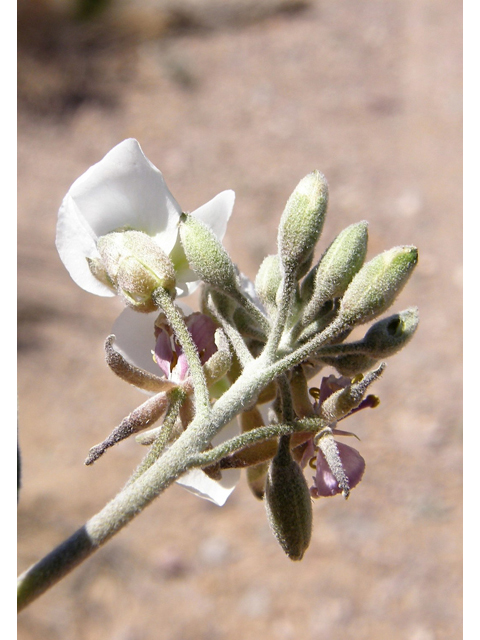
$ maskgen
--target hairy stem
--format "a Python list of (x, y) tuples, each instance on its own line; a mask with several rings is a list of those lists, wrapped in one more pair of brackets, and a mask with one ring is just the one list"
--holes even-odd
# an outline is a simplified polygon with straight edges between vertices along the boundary
[(147, 469), (151, 467), (164, 451), (168, 443), (182, 404), (185, 399), (187, 394), (178, 386), (172, 393), (172, 401), (160, 431), (147, 454), (142, 461), (127, 483), (127, 486), (135, 482)]
[[(191, 368), (193, 378), (196, 370), (196, 399), (204, 411), (198, 411), (189, 427), (171, 447), (133, 482), (127, 484), (123, 490), (98, 513), (68, 539), (19, 577), (18, 586), (18, 607), (20, 611), (56, 583), (97, 550), (125, 526), (173, 482), (192, 467), (204, 467), (239, 449), (243, 446), (296, 431), (318, 430), (318, 420), (308, 419), (285, 425), (273, 425), (257, 429), (242, 435), (209, 451), (205, 452), (212, 439), (232, 418), (257, 397), (258, 393), (273, 380), (306, 357), (313, 346), (319, 346), (334, 335), (338, 328), (332, 325), (323, 334), (294, 352), (267, 366), (261, 366), (262, 356), (247, 364), (243, 373), (224, 395), (216, 402), (211, 411), (207, 411), (209, 404), (205, 381), (196, 349), (181, 316), (176, 309), (169, 316), (178, 315), (173, 328), (182, 344), (190, 342), (198, 360), (198, 368)], [(171, 302), (164, 305), (170, 310), (175, 307)]]
[(172, 301), (169, 293), (160, 287), (151, 296), (164, 312), (185, 354), (187, 359), (194, 388), (195, 405), (197, 414), (207, 416), (210, 410), (210, 406), (208, 390), (200, 359), (197, 348), (179, 310)]
[(180, 439), (166, 453), (132, 483), (127, 486), (97, 514), (71, 536), (41, 560), (25, 571), (18, 579), (17, 603), (19, 612), (21, 610), (64, 577), (102, 546), (137, 515), (155, 498), (187, 470), (185, 451), (185, 446)]
[(273, 322), (273, 326), (264, 349), (264, 356), (267, 361), (272, 359), (277, 350), (282, 337), (291, 307), (292, 299), (295, 292), (295, 272), (290, 271), (284, 274), (281, 285), (281, 293), (276, 315)]

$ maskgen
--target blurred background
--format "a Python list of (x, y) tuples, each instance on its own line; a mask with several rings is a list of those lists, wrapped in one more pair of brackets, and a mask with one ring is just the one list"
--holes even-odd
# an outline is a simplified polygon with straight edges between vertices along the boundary
[(351, 418), (347, 427), (361, 438), (358, 448), (368, 464), (366, 474), (347, 502), (338, 497), (314, 502), (314, 537), (302, 563), (290, 562), (269, 532), (263, 504), (252, 498), (244, 478), (223, 509), (173, 487), (105, 547), (20, 615), (18, 637), (22, 640), (239, 640), (245, 638), (329, 640), (450, 640), (461, 637), (461, 514), (462, 366), (461, 359), (462, 3), (449, 0), (344, 0), (147, 0), (18, 0), (18, 223), (19, 415), (24, 481), (19, 506), (19, 571), (27, 568), (96, 513), (123, 485), (145, 450), (132, 440), (120, 444), (90, 468), (82, 464), (90, 447), (103, 439), (145, 397), (113, 376), (104, 363), (103, 342), (121, 308), (119, 301), (88, 295), (71, 281), (54, 247), (56, 216), (61, 200), (74, 180), (123, 138), (136, 137), (148, 158), (161, 169), (172, 192), (185, 210), (192, 210), (226, 188), (236, 190), (236, 204), (224, 243), (243, 272), (253, 278), (264, 255), (276, 252), (276, 226), (288, 196), (305, 173), (319, 168), (330, 181), (330, 205), (319, 254), (345, 226), (366, 218), (370, 224), (369, 257), (398, 244), (417, 244), (420, 264), (392, 310), (418, 305), (422, 321), (413, 342), (392, 360), (374, 390), (382, 405)]

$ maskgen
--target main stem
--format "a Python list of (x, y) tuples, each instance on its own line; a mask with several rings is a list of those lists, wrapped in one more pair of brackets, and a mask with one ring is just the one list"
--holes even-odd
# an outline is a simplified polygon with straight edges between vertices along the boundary
[(103, 545), (139, 513), (157, 496), (186, 471), (184, 444), (179, 440), (163, 456), (133, 483), (126, 487), (97, 514), (90, 519), (87, 523), (45, 557), (22, 574), (18, 580), (18, 610), (21, 610), (60, 580)]
[(197, 416), (180, 438), (150, 467), (137, 479), (126, 487), (97, 514), (91, 518), (88, 522), (41, 560), (25, 571), (18, 579), (18, 610), (20, 611), (59, 581), (96, 551), (125, 526), (173, 482), (195, 465), (195, 456), (206, 448), (214, 435), (236, 414), (240, 411), (246, 398), (252, 398), (263, 386), (263, 376), (258, 375), (253, 379), (242, 375), (215, 405), (209, 419)]
[[(246, 366), (243, 373), (224, 395), (216, 402), (208, 416), (197, 414), (188, 428), (158, 460), (133, 482), (129, 484), (97, 514), (82, 527), (50, 553), (20, 576), (18, 580), (18, 611), (22, 609), (59, 581), (91, 555), (125, 526), (173, 482), (196, 464), (196, 455), (205, 450), (217, 432), (257, 396), (260, 390), (288, 369), (302, 361), (308, 354), (308, 349), (332, 337), (339, 326), (327, 331), (308, 344), (275, 362), (275, 358), (260, 357)], [(202, 396), (202, 384), (198, 394)]]

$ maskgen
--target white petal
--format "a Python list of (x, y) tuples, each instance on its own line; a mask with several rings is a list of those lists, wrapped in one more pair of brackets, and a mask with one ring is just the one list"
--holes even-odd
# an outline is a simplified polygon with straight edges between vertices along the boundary
[[(200, 469), (193, 469), (182, 476), (176, 482), (198, 497), (209, 500), (219, 506), (223, 506), (230, 495), (233, 491), (240, 478), (240, 469), (234, 469), (222, 470), (222, 478), (218, 481), (211, 478)], [(213, 438), (212, 443), (213, 446), (217, 445), (238, 435), (240, 431), (238, 421), (233, 419)]]
[(162, 372), (152, 356), (152, 351), (155, 347), (155, 323), (158, 313), (139, 313), (127, 307), (122, 312), (115, 321), (111, 332), (116, 336), (115, 347), (126, 359), (130, 363), (147, 371), (156, 375), (161, 376)]
[(222, 473), (222, 479), (216, 482), (200, 469), (192, 469), (182, 476), (176, 482), (198, 497), (208, 500), (219, 506), (223, 506), (230, 495), (233, 491), (238, 481), (240, 475), (240, 471), (235, 469), (224, 471)]
[(113, 291), (94, 277), (91, 273), (86, 258), (100, 258), (96, 245), (96, 237), (91, 228), (83, 220), (75, 202), (68, 193), (63, 201), (59, 211), (56, 234), (56, 246), (61, 259), (73, 280), (87, 292), (106, 297), (116, 295)]
[(199, 280), (197, 274), (192, 270), (188, 268), (185, 268), (177, 271), (176, 288), (176, 293), (177, 297), (183, 297), (191, 295), (198, 287), (201, 283), (201, 280)]
[(60, 208), (56, 244), (61, 258), (74, 281), (88, 291), (102, 295), (113, 295), (107, 287), (98, 283), (91, 274), (85, 257), (97, 258), (96, 240), (100, 236), (125, 226), (144, 232), (154, 238), (166, 253), (170, 252), (176, 242), (180, 207), (168, 189), (161, 173), (145, 156), (136, 140), (128, 139), (116, 146), (98, 163), (91, 167), (73, 183)]
[(223, 240), (226, 230), (228, 221), (231, 215), (233, 209), (235, 198), (235, 193), (231, 190), (227, 190), (220, 193), (208, 202), (192, 212), (192, 215), (199, 219), (211, 228), (219, 240)]

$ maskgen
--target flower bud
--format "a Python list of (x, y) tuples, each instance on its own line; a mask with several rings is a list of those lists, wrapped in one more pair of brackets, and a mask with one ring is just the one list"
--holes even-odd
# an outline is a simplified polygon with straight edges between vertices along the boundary
[(303, 276), (302, 268), (310, 261), (323, 227), (328, 201), (328, 187), (325, 177), (318, 171), (314, 171), (301, 180), (288, 200), (280, 221), (278, 236), (278, 245), (280, 258), (285, 273), (294, 273), (299, 277)]
[(260, 326), (244, 308), (238, 305), (233, 314), (233, 321), (238, 330), (244, 338), (251, 338), (263, 344), (265, 339), (265, 334)]
[(278, 254), (267, 256), (263, 261), (260, 267), (255, 280), (255, 289), (260, 300), (267, 308), (271, 309), (276, 307), (276, 296), (281, 283), (282, 277), (279, 258)]
[(368, 322), (382, 313), (391, 305), (406, 283), (418, 261), (418, 252), (415, 246), (400, 246), (384, 252), (374, 258), (364, 266), (353, 279), (342, 299), (338, 317), (347, 325), (351, 326)]
[(305, 325), (312, 321), (325, 302), (343, 295), (353, 278), (363, 265), (367, 249), (368, 233), (367, 228), (369, 224), (365, 221), (351, 225), (342, 231), (331, 244), (322, 257), (315, 271), (312, 297), (304, 313), (303, 321)]
[(393, 355), (401, 349), (409, 342), (416, 330), (419, 321), (418, 310), (415, 306), (406, 310), (379, 321), (372, 326), (367, 332), (362, 340), (362, 344), (365, 348), (365, 352), (372, 358), (382, 359)]
[(289, 448), (289, 439), (282, 438), (277, 452), (270, 465), (267, 476), (265, 490), (265, 502), (268, 520), (273, 533), (287, 555), (293, 560), (301, 560), (310, 543), (312, 528), (312, 507), (309, 489), (300, 466), (293, 460)]
[(97, 245), (101, 260), (90, 260), (89, 264), (92, 274), (103, 282), (107, 282), (119, 293), (124, 297), (127, 304), (137, 311), (148, 312), (155, 311), (157, 307), (151, 297), (153, 292), (160, 287), (168, 291), (171, 295), (175, 296), (175, 273), (173, 265), (168, 257), (158, 245), (147, 235), (138, 231), (128, 230), (121, 232), (113, 232), (99, 238)]
[(226, 336), (222, 329), (217, 329), (215, 332), (214, 339), (217, 350), (206, 361), (204, 365), (204, 372), (208, 386), (219, 380), (227, 373), (231, 366), (233, 358), (230, 345)]
[(184, 212), (181, 216), (180, 231), (181, 242), (190, 266), (205, 283), (228, 291), (237, 290), (236, 273), (234, 265), (222, 244), (210, 228), (198, 219)]
[(378, 360), (377, 358), (372, 358), (362, 353), (355, 353), (346, 355), (333, 357), (329, 356), (320, 357), (321, 362), (336, 369), (342, 376), (352, 377), (370, 370), (374, 367)]

